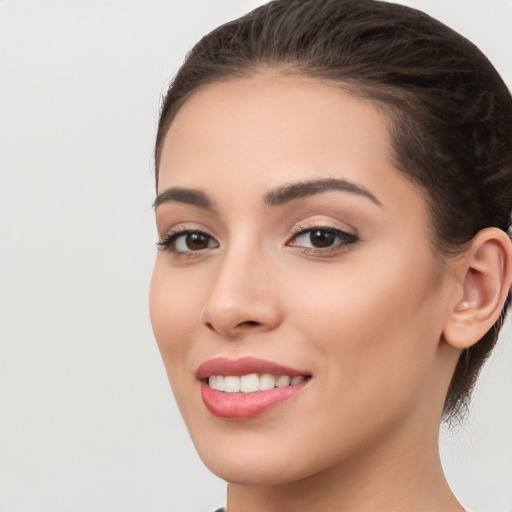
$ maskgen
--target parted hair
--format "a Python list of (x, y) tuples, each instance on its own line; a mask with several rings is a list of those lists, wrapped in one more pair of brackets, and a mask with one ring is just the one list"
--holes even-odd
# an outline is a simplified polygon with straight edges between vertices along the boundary
[[(237, 77), (249, 77), (269, 67), (285, 74), (312, 77), (333, 83), (353, 94), (374, 101), (389, 120), (395, 166), (423, 190), (430, 210), (432, 247), (442, 254), (453, 256), (464, 251), (478, 231), (487, 227), (498, 227), (508, 233), (512, 206), (512, 99), (509, 91), (493, 65), (475, 45), (445, 25), (422, 12), (405, 6), (374, 0), (274, 0), (233, 21), (219, 27), (204, 37), (192, 48), (165, 95), (161, 110), (155, 146), (156, 181), (164, 138), (179, 108), (200, 86)], [(510, 298), (510, 292), (499, 320), (479, 342), (462, 352), (450, 384), (444, 407), (445, 418), (454, 418), (464, 412), (481, 368), (495, 344)]]

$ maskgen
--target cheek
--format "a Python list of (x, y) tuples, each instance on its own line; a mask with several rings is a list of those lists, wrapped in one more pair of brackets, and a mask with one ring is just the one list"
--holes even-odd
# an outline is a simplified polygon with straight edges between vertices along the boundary
[(363, 261), (359, 264), (325, 270), (309, 278), (307, 272), (300, 283), (302, 289), (309, 292), (300, 294), (298, 289), (289, 294), (291, 298), (290, 310), (296, 312), (296, 323), (307, 338), (331, 363), (328, 369), (328, 376), (334, 384), (340, 373), (350, 386), (357, 388), (357, 384), (369, 389), (373, 379), (390, 379), (397, 382), (410, 378), (414, 381), (414, 372), (425, 370), (434, 357), (442, 330), (442, 321), (439, 304), (439, 290), (430, 259), (424, 259), (419, 272), (416, 264), (395, 258), (385, 266)]
[(191, 400), (187, 391), (191, 386), (196, 384), (193, 371), (190, 367), (189, 359), (191, 342), (197, 323), (195, 319), (199, 317), (198, 297), (194, 292), (194, 287), (178, 279), (176, 275), (168, 269), (165, 263), (165, 256), (158, 255), (153, 272), (150, 289), (150, 311), (151, 321), (154, 333), (176, 401), (184, 417), (189, 416), (188, 409), (199, 405)]
[(199, 316), (198, 298), (193, 292), (194, 286), (187, 286), (187, 283), (177, 279), (174, 273), (169, 271), (166, 267), (164, 258), (159, 255), (155, 264), (150, 289), (150, 316), (155, 337), (168, 372), (170, 371), (168, 365), (184, 358), (186, 354), (187, 343), (194, 326), (192, 320)]

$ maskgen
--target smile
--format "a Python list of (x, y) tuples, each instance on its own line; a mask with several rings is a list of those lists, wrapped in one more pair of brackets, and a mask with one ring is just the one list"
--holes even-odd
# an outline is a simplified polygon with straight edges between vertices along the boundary
[(311, 379), (311, 375), (306, 372), (285, 367), (271, 362), (253, 358), (244, 358), (236, 360), (231, 360), (223, 358), (217, 358), (203, 363), (196, 372), (196, 376), (201, 382), (201, 395), (204, 403), (209, 412), (218, 417), (226, 419), (239, 420), (260, 416), (270, 408), (294, 396), (302, 390)]
[(295, 385), (305, 381), (307, 376), (302, 375), (291, 377), (286, 375), (276, 376), (269, 374), (265, 374), (259, 375), (257, 373), (241, 376), (233, 376), (213, 375), (208, 378), (208, 384), (212, 389), (228, 393), (253, 393), (259, 391), (267, 391), (276, 388), (281, 388)]

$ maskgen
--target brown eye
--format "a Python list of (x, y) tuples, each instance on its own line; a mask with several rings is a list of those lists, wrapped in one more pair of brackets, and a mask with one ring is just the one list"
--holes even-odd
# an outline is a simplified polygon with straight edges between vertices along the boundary
[(336, 236), (334, 233), (319, 229), (310, 232), (310, 242), (313, 247), (318, 248), (324, 248), (329, 247), (336, 242)]
[(219, 246), (218, 242), (211, 236), (206, 233), (199, 231), (191, 231), (187, 230), (175, 233), (171, 233), (159, 240), (157, 244), (160, 250), (168, 250), (176, 254), (181, 254), (197, 252), (207, 249), (216, 248)]
[(218, 247), (218, 243), (209, 235), (205, 233), (197, 231), (188, 231), (183, 233), (175, 235), (170, 242), (170, 244), (176, 252), (182, 253), (199, 251), (210, 248)]
[(186, 239), (184, 240), (186, 247), (190, 250), (195, 251), (204, 249), (208, 247), (211, 238), (209, 236), (202, 233), (188, 233), (184, 238)]
[(328, 253), (327, 252), (347, 249), (351, 245), (359, 241), (358, 235), (329, 227), (324, 228), (319, 228), (303, 229), (297, 233), (287, 245), (303, 248), (307, 252), (314, 252), (318, 254)]

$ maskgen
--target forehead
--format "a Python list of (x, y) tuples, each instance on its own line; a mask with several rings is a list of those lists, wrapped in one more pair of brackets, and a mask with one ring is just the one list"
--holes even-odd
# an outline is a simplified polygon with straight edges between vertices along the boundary
[(238, 180), (242, 175), (254, 180), (266, 170), (271, 170), (276, 180), (281, 173), (292, 167), (297, 172), (308, 174), (325, 171), (331, 168), (348, 169), (350, 161), (359, 161), (359, 167), (382, 167), (383, 162), (391, 165), (391, 146), (387, 121), (372, 101), (357, 98), (331, 83), (324, 83), (318, 80), (272, 73), (267, 73), (244, 79), (234, 79), (205, 86), (194, 93), (179, 110), (169, 129), (164, 141), (160, 166), (161, 189), (165, 187), (165, 180), (181, 178), (183, 169), (191, 180), (196, 172), (209, 171), (223, 174), (236, 164)]

